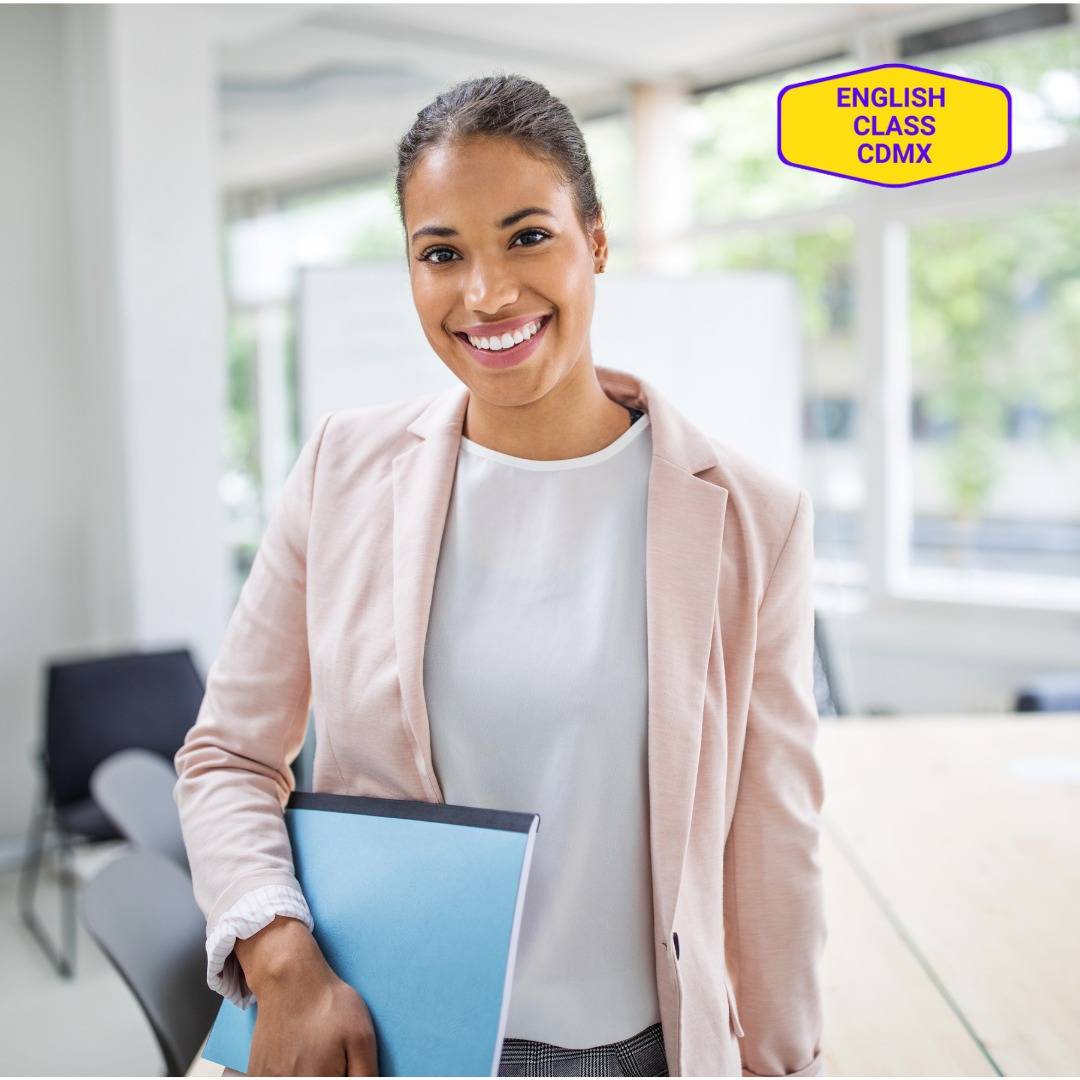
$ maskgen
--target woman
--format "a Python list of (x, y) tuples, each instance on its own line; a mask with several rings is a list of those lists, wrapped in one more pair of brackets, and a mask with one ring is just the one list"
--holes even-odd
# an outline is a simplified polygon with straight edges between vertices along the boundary
[(208, 983), (243, 1007), (259, 998), (250, 1070), (259, 1074), (378, 1075), (375, 1041), (367, 1006), (324, 962), (297, 879), (281, 814), (313, 702), (316, 727), (315, 790), (539, 811), (545, 824), (531, 872), (499, 1075), (820, 1075), (820, 958), (825, 935), (817, 836), (824, 786), (813, 751), (818, 721), (813, 695), (812, 508), (808, 497), (699, 431), (652, 387), (624, 371), (594, 366), (589, 339), (595, 276), (606, 267), (607, 239), (583, 138), (569, 111), (540, 85), (514, 75), (460, 83), (426, 107), (400, 145), (397, 189), (416, 308), (428, 342), (463, 385), (441, 394), (326, 415), (301, 451), (231, 619), (197, 720), (176, 756), (178, 801), (198, 902), (208, 918)]

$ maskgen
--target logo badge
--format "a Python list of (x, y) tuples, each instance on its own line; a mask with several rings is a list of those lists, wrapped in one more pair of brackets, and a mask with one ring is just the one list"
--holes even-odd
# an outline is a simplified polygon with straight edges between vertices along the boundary
[(883, 187), (904, 187), (1003, 165), (1011, 155), (1012, 99), (1005, 86), (907, 64), (889, 63), (792, 84), (781, 89), (777, 101), (777, 147), (780, 160), (788, 165)]

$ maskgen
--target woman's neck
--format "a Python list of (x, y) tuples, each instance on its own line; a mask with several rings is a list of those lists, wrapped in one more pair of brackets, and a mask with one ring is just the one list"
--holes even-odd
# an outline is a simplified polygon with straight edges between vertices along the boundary
[(506, 406), (494, 405), (470, 393), (462, 435), (479, 445), (514, 456), (532, 460), (560, 460), (590, 455), (609, 445), (630, 427), (631, 417), (626, 407), (608, 397), (601, 386), (591, 363), (583, 363), (550, 392), (539, 399), (526, 405)]

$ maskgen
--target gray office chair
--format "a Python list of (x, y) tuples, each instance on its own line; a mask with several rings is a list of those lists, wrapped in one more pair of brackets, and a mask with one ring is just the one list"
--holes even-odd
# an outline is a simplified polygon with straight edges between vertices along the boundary
[(89, 784), (94, 801), (118, 830), (138, 848), (154, 852), (171, 859), (190, 876), (190, 870), (178, 812), (173, 793), (177, 778), (174, 766), (158, 753), (139, 748), (133, 748), (114, 753), (96, 767), (91, 774)]
[(82, 887), (78, 905), (83, 925), (125, 981), (149, 1021), (164, 1058), (167, 1076), (185, 1076), (208, 1034), (223, 1000), (206, 985), (205, 920), (193, 897), (190, 877), (170, 858), (151, 851), (135, 850), (112, 861)]

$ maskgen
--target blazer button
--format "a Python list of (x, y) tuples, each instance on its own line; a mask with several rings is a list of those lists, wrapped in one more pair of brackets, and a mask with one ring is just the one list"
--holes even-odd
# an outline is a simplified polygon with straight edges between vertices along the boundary
[(678, 959), (680, 955), (679, 939), (677, 932), (673, 932), (673, 941), (675, 952), (676, 959)]

